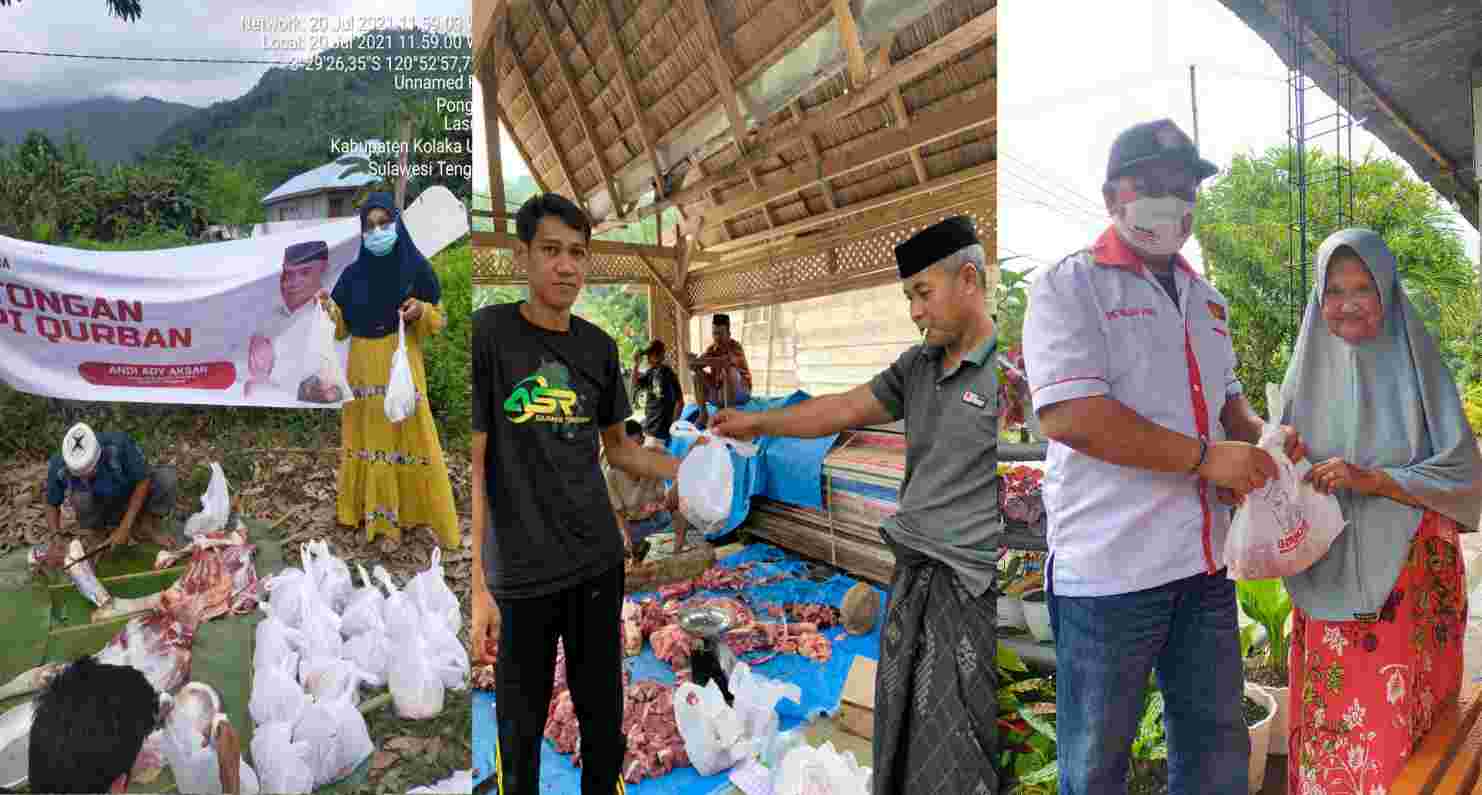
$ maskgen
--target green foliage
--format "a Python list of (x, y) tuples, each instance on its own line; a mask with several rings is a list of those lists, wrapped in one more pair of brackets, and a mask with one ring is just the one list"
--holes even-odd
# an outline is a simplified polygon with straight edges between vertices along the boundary
[(441, 308), (447, 323), (442, 332), (428, 340), (424, 352), (429, 402), (447, 445), (451, 448), (466, 449), (470, 441), (471, 417), (471, 331), (473, 254), (469, 239), (465, 238), (440, 252), (431, 261), (439, 277), (442, 290)]
[[(468, 75), (462, 59), (471, 55), (471, 49), (427, 46), (425, 30), (376, 31), (357, 38), (358, 48), (344, 47), (320, 52), (324, 59), (379, 57), (383, 68), (346, 70), (270, 68), (248, 93), (232, 101), (218, 103), (167, 129), (159, 138), (162, 150), (183, 144), (213, 160), (246, 166), (268, 191), (301, 172), (324, 165), (334, 159), (329, 147), (332, 140), (400, 139), (396, 123), (409, 108), (418, 119), (415, 135), (427, 140), (456, 139), (471, 147), (471, 137), (467, 131), (444, 131), (444, 117), (461, 122), (457, 114), (436, 111), (436, 98), (468, 102), (469, 90), (409, 91), (396, 89), (396, 77), (445, 78)], [(432, 178), (414, 177), (409, 181), (408, 202), (430, 183), (444, 184), (465, 203), (471, 198), (471, 183), (461, 177), (438, 175)], [(407, 71), (392, 71), (391, 65), (409, 64)]]
[[(1288, 667), (1288, 652), (1290, 639), (1287, 633), (1287, 622), (1292, 610), (1290, 598), (1280, 579), (1241, 581), (1236, 585), (1240, 609), (1266, 631), (1266, 651), (1263, 665), (1285, 679)], [(1248, 651), (1249, 642), (1242, 631), (1242, 649)]]
[[(125, 21), (132, 22), (137, 21), (142, 15), (142, 8), (140, 0), (105, 0), (105, 5), (109, 15), (117, 17)], [(0, 7), (8, 7), (14, 3), (20, 2), (20, 0), (0, 0)]]
[[(1293, 154), (1278, 146), (1260, 155), (1237, 156), (1225, 173), (1208, 187), (1200, 199), (1195, 230), (1210, 275), (1231, 304), (1230, 337), (1238, 358), (1237, 376), (1246, 384), (1282, 383), (1299, 316), (1307, 300), (1291, 267), (1287, 176), (1293, 169)], [(1368, 227), (1381, 234), (1395, 253), (1408, 295), (1437, 339), (1449, 368), (1463, 381), (1471, 377), (1472, 333), (1479, 306), (1477, 278), (1443, 201), (1428, 186), (1408, 176), (1400, 162), (1374, 157), (1351, 163), (1319, 151), (1308, 153), (1308, 173), (1332, 173), (1337, 167), (1351, 169), (1354, 194), (1353, 218), (1345, 225)], [(1336, 226), (1335, 190), (1311, 190), (1307, 261)], [(1264, 393), (1251, 389), (1250, 400), (1260, 414), (1266, 414)]]
[(646, 294), (642, 292), (631, 292), (621, 285), (586, 286), (572, 310), (574, 314), (594, 323), (609, 333), (616, 340), (619, 351), (619, 360), (625, 367), (631, 363), (636, 352), (641, 350), (649, 344), (648, 325), (648, 303)]
[(1000, 350), (1018, 349), (1021, 345), (1023, 326), (1028, 300), (1028, 279), (1035, 269), (1016, 271), (1001, 268), (1006, 259), (1000, 261), (1000, 280), (997, 287), (996, 322)]
[(145, 251), (169, 249), (198, 244), (202, 241), (192, 241), (181, 229), (164, 229), (156, 227), (136, 230), (129, 237), (105, 241), (101, 241), (86, 237), (75, 238), (66, 242), (67, 247), (97, 251)]
[(1471, 384), (1463, 394), (1464, 407), (1466, 415), (1474, 435), (1482, 435), (1482, 380)]

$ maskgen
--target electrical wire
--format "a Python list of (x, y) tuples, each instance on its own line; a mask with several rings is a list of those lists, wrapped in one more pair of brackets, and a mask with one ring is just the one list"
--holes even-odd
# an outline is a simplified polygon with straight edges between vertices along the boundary
[(0, 49), (0, 55), (15, 55), (90, 60), (177, 63), (230, 64), (292, 66), (300, 62), (283, 60), (239, 59), (160, 57), (136, 56), (114, 56), (22, 50)]

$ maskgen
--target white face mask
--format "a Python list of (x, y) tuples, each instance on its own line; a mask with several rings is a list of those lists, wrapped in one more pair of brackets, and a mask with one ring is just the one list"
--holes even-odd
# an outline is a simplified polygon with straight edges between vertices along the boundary
[(1190, 235), (1193, 223), (1194, 203), (1172, 196), (1141, 198), (1123, 205), (1123, 211), (1115, 225), (1125, 241), (1140, 251), (1157, 256), (1171, 256), (1180, 250)]

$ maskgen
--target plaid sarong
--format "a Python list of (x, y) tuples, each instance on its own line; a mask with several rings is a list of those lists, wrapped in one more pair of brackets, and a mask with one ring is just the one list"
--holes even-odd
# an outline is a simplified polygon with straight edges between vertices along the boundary
[(882, 533), (895, 555), (895, 567), (882, 634), (876, 688), (873, 795), (996, 795), (999, 784), (994, 765), (996, 754), (996, 597), (993, 588), (976, 598), (965, 590), (950, 567), (894, 542)]

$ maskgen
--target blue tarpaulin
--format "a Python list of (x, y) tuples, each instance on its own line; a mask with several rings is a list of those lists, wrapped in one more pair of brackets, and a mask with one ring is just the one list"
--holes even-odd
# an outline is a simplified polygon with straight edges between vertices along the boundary
[[(839, 707), (845, 681), (856, 656), (876, 659), (881, 635), (878, 625), (869, 635), (853, 636), (836, 627), (824, 633), (832, 642), (832, 657), (823, 664), (795, 654), (782, 654), (755, 668), (762, 675), (798, 685), (803, 694), (802, 705), (784, 700), (777, 705), (782, 731), (798, 727), (812, 716), (835, 713)], [(858, 581), (839, 574), (822, 583), (805, 578), (806, 564), (771, 545), (754, 544), (716, 564), (727, 568), (753, 561), (752, 576), (764, 577), (776, 574), (792, 575), (780, 582), (744, 589), (743, 598), (758, 614), (770, 603), (815, 602), (841, 607), (844, 595)], [(730, 786), (725, 773), (704, 777), (688, 766), (658, 779), (651, 779), (626, 787), (630, 795), (711, 795)], [(473, 734), (475, 781), (483, 781), (495, 768), (495, 699), (491, 692), (479, 691), (474, 694)], [(580, 772), (567, 757), (557, 753), (549, 742), (543, 742), (541, 769), (541, 793), (580, 793)], [(657, 659), (646, 643), (642, 654), (624, 661), (634, 680), (654, 680), (673, 684), (675, 676), (668, 665)], [(876, 587), (882, 616), (885, 593)], [(735, 596), (730, 592), (701, 592), (710, 596)], [(656, 594), (630, 594), (636, 600)]]

